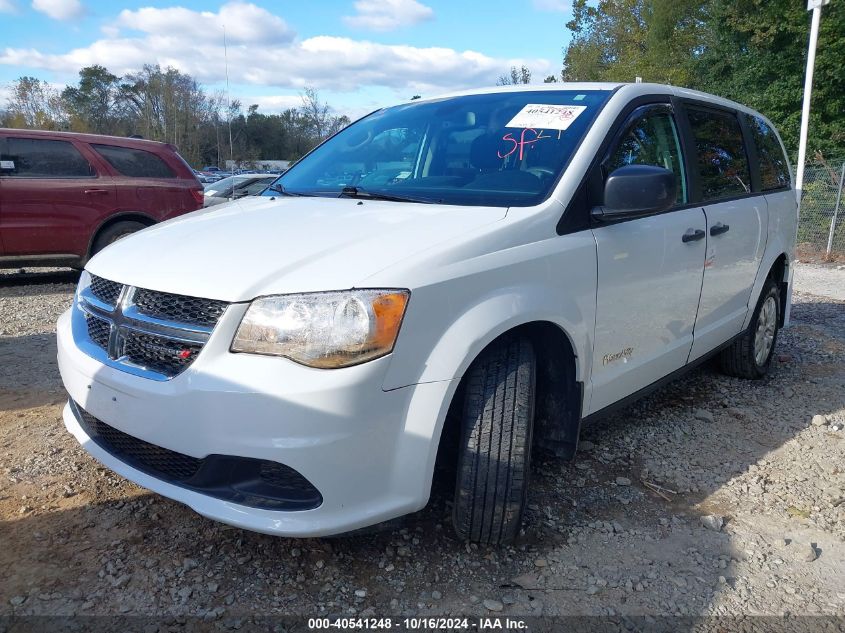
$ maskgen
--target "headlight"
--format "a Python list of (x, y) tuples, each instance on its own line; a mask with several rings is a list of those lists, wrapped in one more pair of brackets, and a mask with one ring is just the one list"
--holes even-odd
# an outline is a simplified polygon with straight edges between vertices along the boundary
[(87, 270), (83, 270), (80, 275), (79, 281), (77, 285), (76, 294), (77, 299), (80, 293), (91, 285), (91, 275)]
[(362, 363), (392, 352), (410, 294), (408, 290), (359, 290), (354, 291), (311, 293), (262, 297), (253, 301), (245, 314), (233, 340), (231, 351), (281, 356), (311, 367), (322, 368), (337, 368)]

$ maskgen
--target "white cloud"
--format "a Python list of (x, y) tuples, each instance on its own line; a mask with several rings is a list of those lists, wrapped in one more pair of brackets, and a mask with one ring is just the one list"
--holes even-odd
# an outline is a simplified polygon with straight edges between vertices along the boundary
[(32, 0), (32, 8), (54, 19), (59, 20), (68, 20), (80, 17), (85, 13), (85, 9), (79, 0)]
[(570, 13), (572, 9), (572, 4), (571, 0), (532, 0), (533, 5), (536, 10), (541, 11), (551, 12)]
[(387, 31), (432, 19), (435, 15), (431, 8), (415, 0), (359, 0), (354, 3), (357, 14), (353, 16), (346, 16), (342, 19), (348, 26), (378, 31)]
[[(273, 46), (229, 46), (229, 76), (236, 83), (299, 89), (307, 85), (338, 91), (352, 91), (364, 86), (384, 86), (403, 92), (426, 94), (448, 90), (493, 84), (501, 73), (512, 66), (528, 65), (536, 76), (543, 76), (553, 66), (545, 59), (497, 59), (472, 51), (458, 51), (453, 49), (387, 45), (346, 38), (320, 36), (287, 45)], [(35, 49), (7, 49), (0, 51), (0, 64), (16, 67), (32, 67), (72, 75), (84, 66), (100, 64), (121, 75), (138, 70), (146, 63), (158, 63), (164, 67), (172, 66), (207, 83), (220, 83), (224, 80), (223, 43), (192, 42), (190, 38), (151, 35), (143, 38), (101, 39), (84, 48), (77, 48), (63, 54), (47, 54)]]
[(272, 95), (250, 96), (238, 97), (234, 94), (232, 99), (239, 98), (241, 102), (243, 111), (246, 112), (247, 108), (254, 104), (259, 106), (259, 111), (266, 114), (283, 112), (288, 109), (295, 108), (299, 108), (302, 104), (302, 98), (298, 95)]
[(195, 42), (223, 42), (223, 26), (226, 30), (226, 36), (228, 44), (270, 44), (291, 41), (295, 35), (283, 19), (254, 4), (236, 1), (224, 4), (217, 13), (205, 11), (199, 12), (180, 7), (161, 8), (147, 7), (134, 11), (126, 9), (121, 12), (114, 26), (142, 32), (160, 37), (182, 38)]
[[(192, 75), (206, 85), (221, 85), (225, 75), (221, 22), (227, 22), (229, 75), (233, 84), (269, 87), (284, 92), (298, 91), (309, 85), (336, 93), (381, 86), (392, 90), (402, 99), (414, 94), (430, 95), (447, 91), (490, 85), (511, 66), (527, 65), (537, 77), (544, 76), (552, 70), (552, 64), (546, 59), (498, 58), (473, 51), (448, 48), (382, 44), (366, 40), (329, 36), (317, 36), (302, 40), (297, 39), (282, 19), (254, 5), (241, 2), (231, 2), (222, 6), (218, 14), (177, 8), (147, 8), (121, 12), (116, 22), (98, 39), (86, 46), (57, 53), (47, 53), (35, 48), (0, 48), (0, 64), (16, 68), (25, 67), (51, 71), (59, 76), (74, 77), (83, 66), (101, 64), (118, 76), (137, 71), (145, 64), (171, 66)], [(265, 109), (286, 107), (294, 102), (278, 96), (275, 103), (241, 99), (245, 108), (256, 101)]]
[(14, 0), (0, 0), (0, 13), (17, 13), (17, 7)]

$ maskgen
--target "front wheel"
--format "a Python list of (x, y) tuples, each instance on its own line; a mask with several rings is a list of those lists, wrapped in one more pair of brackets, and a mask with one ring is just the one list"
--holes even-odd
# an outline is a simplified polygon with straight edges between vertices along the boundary
[(781, 311), (780, 290), (778, 284), (769, 278), (764, 286), (748, 330), (721, 353), (721, 367), (723, 372), (729, 375), (749, 379), (759, 379), (765, 376), (769, 370), (777, 339)]
[(453, 522), (457, 534), (463, 539), (489, 544), (511, 542), (519, 532), (527, 496), (534, 411), (536, 362), (532, 344), (525, 337), (510, 337), (493, 344), (470, 367), (466, 383)]

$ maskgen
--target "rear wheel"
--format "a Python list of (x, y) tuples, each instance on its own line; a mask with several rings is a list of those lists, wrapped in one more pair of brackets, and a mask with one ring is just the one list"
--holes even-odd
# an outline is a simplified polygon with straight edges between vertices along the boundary
[(769, 370), (777, 339), (781, 306), (779, 285), (769, 278), (765, 284), (748, 330), (721, 353), (721, 367), (723, 372), (729, 375), (749, 379), (759, 379), (766, 375)]
[(490, 544), (511, 542), (519, 532), (527, 496), (534, 411), (536, 362), (532, 344), (525, 337), (509, 337), (496, 343), (482, 353), (469, 370), (466, 382), (453, 521), (456, 532), (463, 539)]
[(147, 225), (136, 221), (121, 221), (113, 224), (102, 230), (94, 241), (91, 254), (94, 255), (109, 245), (133, 233), (146, 228)]

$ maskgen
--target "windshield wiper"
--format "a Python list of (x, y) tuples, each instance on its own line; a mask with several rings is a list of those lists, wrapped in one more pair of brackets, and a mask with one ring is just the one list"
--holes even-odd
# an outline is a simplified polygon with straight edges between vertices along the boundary
[(363, 198), (368, 199), (389, 201), (431, 204), (437, 202), (434, 200), (397, 195), (364, 190), (356, 186), (347, 186), (341, 190), (339, 197)]
[(276, 183), (267, 188), (269, 191), (280, 194), (280, 195), (298, 197), (313, 196), (313, 194), (291, 191), (285, 189), (283, 185), (279, 183)]

